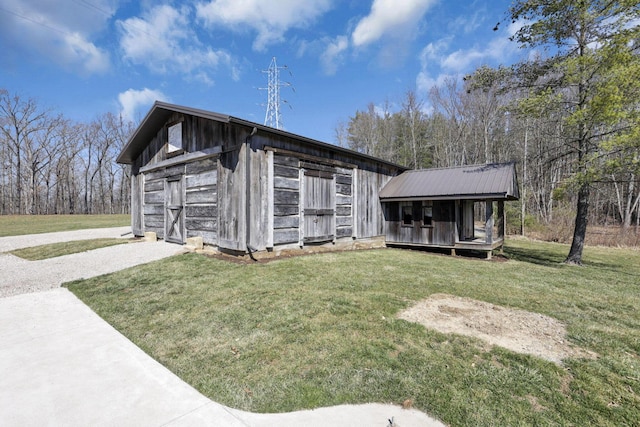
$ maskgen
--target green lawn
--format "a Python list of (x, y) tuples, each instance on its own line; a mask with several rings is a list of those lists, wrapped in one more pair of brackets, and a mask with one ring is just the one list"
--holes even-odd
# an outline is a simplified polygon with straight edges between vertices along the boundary
[[(344, 252), (288, 258), (261, 264), (242, 265), (189, 253), (106, 276), (71, 283), (67, 287), (136, 344), (204, 394), (226, 405), (255, 412), (279, 412), (347, 403), (377, 402), (398, 404), (412, 398), (416, 407), (451, 425), (483, 426), (512, 425), (592, 425), (607, 426), (640, 425), (640, 251), (587, 247), (582, 268), (562, 265), (568, 246), (513, 239), (506, 249), (509, 262), (494, 262), (396, 249)], [(397, 312), (434, 293), (447, 293), (540, 313), (559, 319), (567, 325), (569, 342), (599, 354), (599, 359), (567, 359), (563, 366), (496, 347), (490, 349), (477, 339), (439, 333), (397, 318)]]
[(123, 215), (120, 214), (116, 215), (0, 215), (0, 237), (16, 235), (35, 234), (51, 232), (77, 230), (95, 228), (101, 228), (125, 226), (130, 225), (130, 215), (127, 214)]
[(10, 251), (10, 253), (21, 258), (32, 261), (40, 260), (72, 254), (97, 249), (105, 247), (129, 243), (131, 240), (112, 238), (98, 238), (100, 239), (81, 240), (55, 243), (24, 248)]

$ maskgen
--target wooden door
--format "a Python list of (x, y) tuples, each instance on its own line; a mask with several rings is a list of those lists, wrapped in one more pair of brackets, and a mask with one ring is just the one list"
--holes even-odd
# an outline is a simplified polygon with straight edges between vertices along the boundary
[(184, 209), (184, 200), (183, 181), (181, 177), (176, 178), (167, 178), (165, 186), (165, 241), (175, 243), (184, 244), (184, 218), (185, 214)]
[(451, 246), (455, 245), (455, 205), (453, 201), (434, 201), (433, 206), (433, 221), (434, 225), (433, 230), (433, 240), (431, 243), (436, 245)]
[(474, 226), (474, 201), (463, 201), (461, 205), (461, 209), (462, 211), (461, 215), (462, 219), (462, 226), (460, 238), (462, 240), (473, 240), (475, 235)]
[(316, 242), (329, 241), (334, 239), (335, 229), (335, 187), (332, 173), (321, 171), (310, 170), (305, 171), (304, 182), (304, 242)]

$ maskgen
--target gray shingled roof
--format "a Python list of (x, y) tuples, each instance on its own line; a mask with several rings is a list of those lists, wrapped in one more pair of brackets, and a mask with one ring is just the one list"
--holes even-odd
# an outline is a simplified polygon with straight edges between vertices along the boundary
[(514, 162), (513, 163), (492, 164), (406, 171), (390, 180), (381, 191), (379, 195), (380, 199), (385, 201), (419, 199), (443, 200), (460, 199), (495, 199), (518, 200), (519, 192)]

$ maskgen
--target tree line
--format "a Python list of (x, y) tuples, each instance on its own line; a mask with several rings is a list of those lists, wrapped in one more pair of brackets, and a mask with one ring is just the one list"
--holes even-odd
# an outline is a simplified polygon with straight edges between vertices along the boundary
[(130, 186), (130, 172), (127, 166), (116, 164), (115, 159), (134, 131), (134, 125), (118, 116), (111, 113), (104, 114), (87, 123), (73, 122), (52, 109), (42, 107), (36, 100), (9, 93), (6, 89), (0, 89), (0, 214), (109, 214), (129, 212)]
[(517, 0), (508, 11), (509, 21), (523, 23), (511, 40), (533, 53), (528, 59), (509, 67), (481, 66), (462, 80), (450, 79), (431, 89), (426, 100), (419, 99), (413, 91), (407, 91), (398, 112), (390, 112), (387, 103), (381, 108), (370, 105), (336, 128), (336, 138), (341, 145), (414, 168), (439, 167), (511, 161), (517, 161), (521, 194), (519, 218), (522, 230), (529, 217), (546, 224), (553, 222), (558, 210), (570, 208), (574, 217), (572, 245), (566, 262), (580, 264), (587, 224), (618, 224), (625, 228), (640, 226), (640, 6), (637, 1), (563, 0)]
[[(587, 223), (640, 227), (640, 7), (635, 0), (515, 0), (508, 11), (508, 20), (522, 24), (511, 40), (532, 53), (528, 59), (509, 67), (481, 66), (462, 80), (451, 78), (432, 88), (424, 100), (410, 89), (395, 112), (388, 101), (381, 108), (371, 104), (336, 128), (336, 141), (340, 145), (413, 168), (443, 167), (509, 161), (517, 161), (521, 192), (519, 215), (522, 232), (529, 218), (548, 225), (569, 206), (574, 219), (572, 245), (566, 261), (580, 264)], [(134, 125), (109, 112), (88, 123), (75, 123), (31, 100), (0, 89), (0, 214), (127, 213), (129, 208), (129, 168), (114, 161), (134, 130)]]

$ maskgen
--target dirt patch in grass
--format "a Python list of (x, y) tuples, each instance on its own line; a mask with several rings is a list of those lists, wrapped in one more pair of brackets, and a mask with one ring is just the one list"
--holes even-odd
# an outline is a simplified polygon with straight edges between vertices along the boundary
[(434, 294), (399, 314), (400, 319), (419, 323), (430, 329), (445, 333), (453, 333), (481, 339), (491, 345), (500, 346), (515, 352), (533, 355), (560, 364), (563, 359), (575, 357), (582, 358), (596, 358), (595, 354), (567, 343), (565, 326), (560, 322), (550, 317), (541, 314), (507, 308), (476, 300), (444, 294)]

